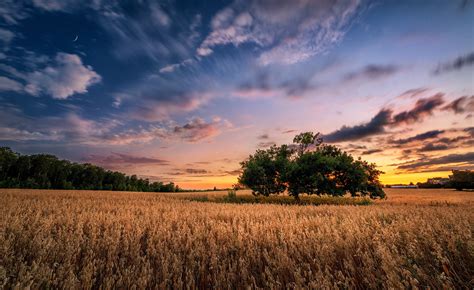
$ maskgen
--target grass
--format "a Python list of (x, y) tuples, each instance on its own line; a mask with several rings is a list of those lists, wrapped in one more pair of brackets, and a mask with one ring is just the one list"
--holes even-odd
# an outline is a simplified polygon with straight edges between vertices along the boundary
[[(421, 288), (442, 289), (457, 288), (472, 289), (474, 285), (474, 206), (472, 193), (448, 191), (425, 191), (387, 190), (389, 198), (365, 207), (342, 205), (299, 206), (249, 203), (240, 204), (190, 201), (190, 195), (120, 192), (82, 191), (0, 190), (0, 288), (252, 288)], [(197, 195), (209, 199), (225, 197), (227, 192), (211, 192)], [(240, 190), (236, 196), (245, 199), (254, 197)]]
[(311, 205), (315, 206), (320, 205), (369, 205), (373, 203), (369, 198), (334, 197), (332, 196), (302, 196), (298, 202), (293, 197), (284, 195), (272, 195), (268, 197), (260, 196), (255, 196), (247, 194), (239, 195), (235, 193), (232, 189), (227, 195), (201, 196), (199, 195), (185, 196), (181, 198), (191, 201), (202, 202), (224, 203), (241, 204), (267, 204), (290, 205)]

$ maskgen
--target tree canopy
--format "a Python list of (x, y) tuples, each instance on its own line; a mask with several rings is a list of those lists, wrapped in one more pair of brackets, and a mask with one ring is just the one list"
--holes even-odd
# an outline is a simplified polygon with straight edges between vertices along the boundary
[(64, 160), (60, 160), (56, 156), (47, 154), (27, 155), (21, 155), (14, 152), (8, 147), (0, 147), (0, 187), (19, 188), (60, 189), (110, 190), (123, 191), (171, 192), (177, 191), (180, 189), (172, 183), (165, 184), (162, 182), (151, 182), (147, 179), (143, 179), (139, 178), (135, 175), (128, 176), (120, 172), (107, 170), (98, 166), (86, 163), (80, 164)]
[(458, 190), (469, 189), (474, 189), (474, 171), (468, 170), (453, 170), (451, 175), (449, 177), (450, 180), (449, 185), (454, 188)]
[(264, 195), (277, 194), (287, 191), (289, 195), (299, 199), (300, 194), (310, 194), (340, 196), (347, 194), (354, 196), (368, 196), (372, 198), (384, 198), (385, 194), (379, 181), (379, 176), (382, 172), (376, 169), (376, 165), (353, 157), (336, 146), (324, 144), (319, 133), (306, 132), (297, 135), (293, 140), (293, 144), (289, 145), (273, 146), (265, 150), (259, 149), (245, 161), (241, 162), (242, 172), (239, 178), (240, 183), (252, 189), (254, 195)]

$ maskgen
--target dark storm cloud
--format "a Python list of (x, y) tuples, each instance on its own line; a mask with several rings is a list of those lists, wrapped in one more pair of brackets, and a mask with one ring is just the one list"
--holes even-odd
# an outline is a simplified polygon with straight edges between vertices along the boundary
[(406, 144), (412, 142), (418, 141), (422, 141), (427, 139), (439, 137), (438, 136), (446, 131), (442, 130), (432, 130), (422, 133), (418, 134), (414, 136), (402, 139), (399, 139), (391, 141), (390, 143), (401, 145)]
[(360, 139), (366, 137), (384, 132), (384, 127), (390, 124), (391, 117), (392, 111), (388, 109), (383, 109), (367, 123), (359, 125), (353, 126), (344, 126), (340, 129), (328, 134), (323, 136), (324, 141), (329, 142), (338, 142), (354, 140)]
[(474, 64), (474, 52), (471, 52), (471, 53), (461, 56), (458, 57), (452, 61), (440, 64), (438, 66), (433, 72), (435, 75), (448, 72), (461, 70), (465, 67), (470, 66)]
[(400, 165), (396, 168), (402, 170), (423, 172), (425, 170), (429, 170), (434, 168), (430, 168), (438, 165), (442, 165), (447, 168), (450, 167), (445, 165), (455, 163), (461, 163), (461, 165), (467, 165), (472, 166), (474, 163), (474, 152), (471, 152), (463, 154), (451, 154), (440, 157), (433, 157), (431, 158), (427, 157), (413, 161), (408, 162)]
[(403, 123), (408, 124), (414, 123), (422, 120), (426, 116), (431, 115), (433, 111), (444, 103), (443, 96), (445, 95), (442, 93), (438, 93), (428, 98), (419, 99), (416, 103), (413, 109), (396, 114), (393, 118), (392, 126), (398, 125)]
[(349, 81), (363, 79), (371, 79), (369, 80), (377, 79), (389, 76), (394, 74), (399, 71), (398, 67), (394, 65), (377, 65), (371, 64), (373, 65), (368, 65), (361, 69), (361, 70), (350, 73), (347, 74), (344, 78), (345, 81)]
[(448, 104), (442, 108), (442, 110), (451, 111), (452, 111), (456, 114), (461, 114), (467, 112), (474, 112), (474, 96), (463, 96), (456, 99)]

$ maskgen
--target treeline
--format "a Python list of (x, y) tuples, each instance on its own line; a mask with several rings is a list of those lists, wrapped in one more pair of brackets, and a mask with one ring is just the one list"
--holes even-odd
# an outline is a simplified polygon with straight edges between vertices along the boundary
[(469, 189), (474, 189), (474, 171), (470, 170), (452, 170), (452, 175), (449, 176), (449, 180), (445, 182), (438, 182), (434, 183), (429, 180), (426, 182), (420, 182), (416, 184), (420, 188), (454, 188), (458, 190)]
[(7, 188), (59, 189), (96, 190), (132, 191), (155, 192), (175, 192), (180, 190), (178, 186), (173, 183), (164, 184), (163, 182), (151, 182), (147, 179), (138, 178), (136, 175), (128, 176), (123, 173), (115, 171), (107, 170), (101, 167), (87, 163), (81, 164), (59, 159), (56, 156), (47, 154), (23, 155), (13, 152), (9, 147), (0, 147), (0, 187)]

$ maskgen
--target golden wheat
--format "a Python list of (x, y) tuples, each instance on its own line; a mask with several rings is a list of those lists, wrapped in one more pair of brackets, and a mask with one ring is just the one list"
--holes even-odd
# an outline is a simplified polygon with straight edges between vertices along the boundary
[(405, 288), (409, 287), (454, 288), (474, 288), (474, 243), (473, 239), (474, 211), (472, 193), (457, 193), (453, 191), (422, 191), (417, 203), (416, 192), (409, 192), (403, 201), (403, 191), (388, 190), (389, 199), (369, 206), (295, 206), (246, 204), (242, 205), (193, 202), (167, 194), (123, 192), (14, 190), (0, 189), (1, 204), (0, 229), (0, 287), (65, 288), (257, 288)]

